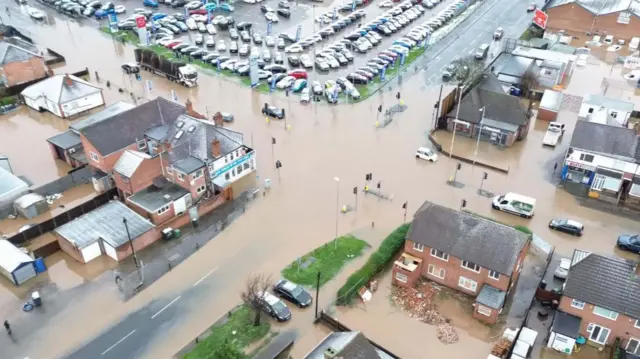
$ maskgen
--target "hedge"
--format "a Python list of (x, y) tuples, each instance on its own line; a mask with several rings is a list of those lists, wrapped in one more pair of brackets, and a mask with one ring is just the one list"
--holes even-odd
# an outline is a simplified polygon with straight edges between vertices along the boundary
[(18, 100), (18, 96), (8, 96), (10, 97), (5, 97), (0, 99), (0, 105), (3, 105), (1, 106), (12, 104), (17, 102)]
[(367, 283), (387, 265), (393, 258), (396, 253), (401, 249), (404, 244), (406, 236), (411, 225), (407, 223), (400, 226), (385, 238), (378, 249), (371, 255), (363, 266), (349, 277), (344, 285), (338, 290), (336, 304), (339, 305), (348, 305), (356, 296), (360, 288)]

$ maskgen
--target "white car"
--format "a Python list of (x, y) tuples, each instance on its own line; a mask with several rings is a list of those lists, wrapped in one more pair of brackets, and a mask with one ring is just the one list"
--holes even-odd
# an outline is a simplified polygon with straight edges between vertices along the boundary
[(269, 21), (270, 21), (274, 23), (278, 23), (279, 21), (279, 19), (275, 13), (271, 12), (267, 12), (265, 15), (265, 18)]
[(566, 258), (561, 258), (559, 263), (558, 266), (554, 272), (554, 277), (556, 277), (560, 279), (566, 279), (571, 265), (571, 260)]
[(114, 10), (116, 14), (122, 14), (126, 12), (126, 10), (125, 6), (121, 5), (116, 5), (118, 6), (115, 6)]
[(243, 0), (244, 3), (251, 4), (255, 4), (256, 1), (254, 0)]
[(292, 86), (296, 79), (295, 77), (291, 76), (286, 76), (286, 77), (279, 81), (276, 86), (279, 89), (283, 89), (288, 88)]
[(339, 68), (340, 66), (339, 62), (332, 56), (324, 56), (330, 67), (333, 69)]
[(290, 53), (299, 53), (303, 51), (304, 50), (301, 45), (295, 44), (293, 44), (286, 48), (285, 47), (285, 52)]
[(207, 31), (206, 28), (205, 24), (202, 22), (197, 22), (197, 27), (199, 32), (204, 33)]
[(435, 153), (430, 149), (426, 147), (420, 147), (417, 151), (415, 156), (416, 158), (426, 160), (432, 162), (436, 162), (438, 159), (438, 155)]
[(300, 100), (301, 103), (305, 104), (310, 102), (310, 92), (309, 88), (304, 88), (301, 93)]
[(309, 55), (305, 54), (300, 56), (300, 61), (301, 65), (305, 68), (311, 68), (313, 67), (313, 63)]
[(378, 4), (380, 5), (377, 5), (381, 8), (390, 8), (394, 6), (394, 4), (393, 2), (388, 0), (389, 1), (384, 1)]
[(206, 22), (207, 18), (205, 15), (195, 14), (194, 14), (189, 17), (199, 23), (203, 23)]
[(215, 47), (215, 41), (213, 36), (209, 35), (206, 38), (205, 43), (206, 47), (211, 48)]
[(226, 51), (227, 48), (224, 40), (219, 40), (216, 47), (218, 51), (222, 52)]
[(206, 27), (206, 31), (211, 35), (216, 35), (217, 33), (216, 29), (215, 29), (214, 25), (210, 24), (207, 24)]
[(226, 61), (220, 65), (220, 68), (224, 70), (233, 70), (234, 66), (238, 60), (236, 59), (231, 59)]
[(198, 45), (202, 45), (204, 43), (204, 39), (203, 35), (199, 34), (197, 34), (194, 39), (195, 44)]
[(197, 25), (196, 21), (192, 18), (188, 18), (187, 20), (186, 18), (186, 25), (189, 30), (194, 31), (192, 30), (197, 30)]

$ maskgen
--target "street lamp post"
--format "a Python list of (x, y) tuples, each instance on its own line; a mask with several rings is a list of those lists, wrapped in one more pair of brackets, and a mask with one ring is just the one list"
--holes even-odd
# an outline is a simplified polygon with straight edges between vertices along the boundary
[(462, 94), (462, 89), (459, 83), (457, 90), (458, 88), (458, 102), (456, 112), (456, 116), (453, 122), (454, 127), (453, 131), (453, 135), (451, 141), (449, 156), (451, 159), (453, 152), (454, 140), (455, 138), (457, 126), (458, 121)]
[(474, 154), (474, 156), (477, 156), (478, 155), (478, 151), (480, 139), (481, 137), (483, 124), (485, 113), (486, 106), (484, 106), (480, 109), (481, 115), (481, 120), (479, 125), (480, 125), (477, 138), (477, 142)]
[(339, 216), (339, 185), (340, 179), (337, 177), (333, 177), (336, 182), (336, 216), (335, 231), (334, 244), (334, 248), (337, 249), (338, 232)]
[(140, 268), (139, 265), (134, 247), (130, 233), (127, 222), (127, 220), (124, 216), (122, 220), (125, 227), (128, 239), (132, 253), (133, 258), (135, 265), (138, 269)]

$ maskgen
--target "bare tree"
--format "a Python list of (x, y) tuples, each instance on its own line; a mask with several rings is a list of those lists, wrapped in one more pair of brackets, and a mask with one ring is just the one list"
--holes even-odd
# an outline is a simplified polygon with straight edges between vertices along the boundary
[(455, 67), (456, 80), (463, 83), (465, 87), (468, 86), (478, 81), (484, 71), (484, 65), (482, 61), (478, 61), (472, 56), (466, 56), (453, 61), (451, 62)]
[(262, 302), (262, 296), (271, 286), (271, 277), (260, 274), (251, 274), (247, 280), (245, 285), (245, 289), (241, 294), (242, 299), (246, 306), (254, 310), (255, 316), (253, 325), (256, 326), (260, 325)]

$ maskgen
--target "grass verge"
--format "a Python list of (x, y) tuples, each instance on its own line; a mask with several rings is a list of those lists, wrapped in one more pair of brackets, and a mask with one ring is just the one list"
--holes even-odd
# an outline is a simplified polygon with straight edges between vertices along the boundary
[[(320, 285), (321, 286), (328, 282), (339, 272), (346, 262), (362, 254), (362, 252), (368, 244), (364, 241), (348, 235), (337, 238), (337, 248), (333, 241), (329, 242), (307, 254), (293, 262), (282, 271), (282, 275), (287, 279), (300, 285), (315, 286), (317, 279), (317, 273), (321, 272)], [(314, 261), (305, 267), (302, 267), (309, 261)]]
[(120, 30), (118, 33), (112, 34), (109, 27), (105, 26), (99, 28), (101, 31), (113, 37), (117, 40), (130, 43), (136, 45), (140, 43), (137, 33), (130, 30)]
[(365, 264), (357, 271), (350, 276), (342, 287), (338, 291), (336, 305), (346, 305), (350, 304), (357, 294), (359, 288), (365, 285), (389, 263), (397, 252), (404, 246), (405, 239), (410, 227), (409, 222), (400, 226), (385, 238), (378, 249), (370, 256)]
[(254, 312), (249, 308), (244, 305), (230, 315), (225, 323), (211, 328), (211, 334), (205, 339), (199, 342), (194, 349), (183, 357), (185, 359), (240, 359), (250, 358), (243, 351), (244, 348), (262, 338), (270, 332), (270, 324), (268, 320), (261, 320), (260, 326), (253, 326)]

